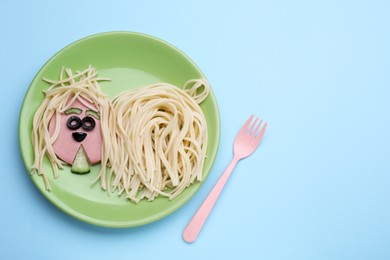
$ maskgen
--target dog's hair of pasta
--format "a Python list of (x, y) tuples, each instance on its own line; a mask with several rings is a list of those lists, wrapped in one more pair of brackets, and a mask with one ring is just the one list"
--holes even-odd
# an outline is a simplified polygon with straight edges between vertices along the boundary
[[(94, 182), (99, 181), (102, 189), (109, 191), (118, 191), (118, 195), (126, 193), (128, 199), (137, 202), (144, 198), (151, 200), (160, 195), (173, 199), (178, 195), (195, 180), (202, 181), (204, 160), (206, 156), (207, 142), (207, 125), (205, 117), (199, 104), (205, 100), (209, 93), (209, 85), (205, 79), (188, 80), (182, 89), (167, 83), (156, 83), (137, 90), (121, 93), (112, 103), (107, 95), (102, 92), (98, 81), (110, 79), (98, 78), (95, 69), (90, 66), (85, 70), (74, 73), (69, 69), (62, 68), (59, 80), (44, 80), (52, 85), (44, 91), (45, 97), (34, 116), (32, 134), (32, 141), (34, 152), (34, 163), (30, 170), (32, 174), (36, 172), (43, 178), (46, 189), (51, 190), (50, 184), (44, 168), (44, 160), (45, 156), (49, 159), (55, 179), (59, 176), (59, 170), (66, 164), (57, 157), (52, 146), (58, 135), (59, 131), (61, 114), (69, 108), (74, 100), (78, 99), (84, 105), (92, 108), (91, 104), (97, 108), (100, 115), (101, 130), (103, 142), (101, 149), (101, 170)], [(49, 132), (49, 124), (52, 116), (56, 117), (56, 128), (52, 137)], [(129, 127), (129, 124), (133, 125), (138, 127)]]
[[(58, 170), (63, 168), (64, 162), (57, 157), (52, 146), (58, 135), (60, 125), (59, 122), (61, 114), (77, 99), (82, 103), (88, 107), (91, 103), (97, 108), (100, 114), (103, 142), (101, 156), (102, 171), (105, 171), (113, 155), (111, 147), (113, 135), (114, 134), (107, 130), (110, 124), (115, 125), (115, 117), (112, 116), (113, 111), (111, 102), (108, 96), (102, 92), (98, 81), (109, 79), (97, 78), (97, 74), (96, 69), (90, 66), (82, 71), (77, 71), (75, 74), (69, 69), (62, 68), (59, 80), (42, 79), (52, 85), (48, 89), (43, 91), (45, 97), (34, 116), (32, 134), (31, 138), (34, 150), (34, 162), (31, 168), (31, 174), (37, 173), (43, 178), (46, 190), (50, 190), (51, 188), (44, 166), (44, 157), (47, 156), (51, 165), (55, 179), (59, 176)], [(49, 135), (49, 128), (50, 120), (55, 115), (57, 124), (53, 136)]]

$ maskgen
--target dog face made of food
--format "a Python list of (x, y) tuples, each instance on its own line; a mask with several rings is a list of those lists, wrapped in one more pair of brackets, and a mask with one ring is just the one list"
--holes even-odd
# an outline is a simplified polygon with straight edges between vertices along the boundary
[[(100, 118), (98, 110), (95, 106), (87, 101), (82, 101), (90, 106), (88, 107), (82, 103), (79, 99), (75, 99), (68, 109), (61, 114), (59, 122), (60, 124), (58, 136), (52, 144), (54, 151), (59, 158), (70, 165), (74, 165), (77, 160), (80, 151), (85, 152), (89, 164), (95, 164), (101, 162), (102, 136)], [(52, 137), (55, 132), (56, 126), (56, 114), (51, 119), (49, 125), (49, 133)], [(87, 173), (85, 172), (77, 172), (80, 173)]]

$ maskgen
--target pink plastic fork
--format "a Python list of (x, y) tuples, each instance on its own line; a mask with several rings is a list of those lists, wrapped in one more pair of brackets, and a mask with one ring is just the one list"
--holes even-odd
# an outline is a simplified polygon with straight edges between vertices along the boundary
[(239, 132), (234, 143), (234, 155), (231, 162), (219, 180), (196, 213), (183, 232), (183, 239), (188, 243), (195, 241), (206, 220), (217, 200), (226, 183), (238, 161), (251, 155), (256, 149), (260, 143), (267, 127), (267, 122), (260, 128), (262, 124), (262, 120), (257, 124), (258, 118), (251, 124), (253, 117), (253, 114), (245, 123)]

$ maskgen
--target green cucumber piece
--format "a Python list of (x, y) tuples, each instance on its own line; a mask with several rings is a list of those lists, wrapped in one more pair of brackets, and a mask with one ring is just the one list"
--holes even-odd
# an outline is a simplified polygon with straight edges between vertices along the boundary
[(80, 174), (85, 174), (90, 172), (90, 164), (89, 164), (87, 156), (84, 149), (82, 145), (81, 145), (78, 151), (72, 164), (71, 170), (73, 173)]
[(96, 118), (94, 119), (100, 120), (100, 117), (98, 112), (91, 110), (87, 110), (86, 112), (86, 116), (87, 115), (94, 117)]
[(82, 110), (78, 108), (71, 108), (69, 109), (64, 112), (66, 115), (73, 114), (81, 114)]

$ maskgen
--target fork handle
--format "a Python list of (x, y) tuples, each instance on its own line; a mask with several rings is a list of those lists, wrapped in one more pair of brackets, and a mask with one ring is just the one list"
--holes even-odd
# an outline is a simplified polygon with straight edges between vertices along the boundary
[(215, 204), (226, 183), (229, 178), (239, 159), (240, 158), (234, 157), (227, 168), (207, 197), (202, 204), (185, 229), (183, 233), (183, 239), (187, 242), (191, 242), (195, 241), (207, 218)]

